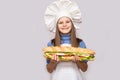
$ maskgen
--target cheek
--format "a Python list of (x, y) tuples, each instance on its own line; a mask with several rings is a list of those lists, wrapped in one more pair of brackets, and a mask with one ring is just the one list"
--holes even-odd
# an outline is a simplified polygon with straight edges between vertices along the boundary
[(72, 25), (70, 23), (69, 28), (72, 29)]
[(61, 25), (58, 25), (58, 29), (62, 28), (61, 27)]

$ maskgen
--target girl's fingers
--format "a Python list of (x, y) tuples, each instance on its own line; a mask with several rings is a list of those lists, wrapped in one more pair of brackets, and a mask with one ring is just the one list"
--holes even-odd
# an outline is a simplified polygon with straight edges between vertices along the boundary
[(55, 54), (52, 59), (58, 61), (59, 61), (59, 57)]
[(73, 62), (77, 61), (76, 60), (75, 55), (72, 59)]
[(79, 57), (77, 56), (75, 56), (75, 61), (78, 61), (79, 59)]
[(56, 55), (54, 55), (53, 59), (56, 60)]
[(57, 60), (57, 56), (55, 55), (54, 54), (54, 59)]
[(59, 61), (60, 61), (59, 58), (60, 57), (56, 55), (56, 60)]
[(56, 60), (55, 57), (55, 55), (53, 55), (52, 59), (55, 60)]

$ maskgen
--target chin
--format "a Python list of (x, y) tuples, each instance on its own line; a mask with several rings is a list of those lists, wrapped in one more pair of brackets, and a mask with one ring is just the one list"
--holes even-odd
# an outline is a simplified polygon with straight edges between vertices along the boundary
[(64, 34), (68, 34), (70, 32), (61, 32)]

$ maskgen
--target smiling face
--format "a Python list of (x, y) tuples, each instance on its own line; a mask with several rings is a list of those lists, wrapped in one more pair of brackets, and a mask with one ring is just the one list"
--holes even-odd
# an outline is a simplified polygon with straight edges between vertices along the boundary
[(62, 34), (66, 34), (70, 32), (72, 28), (72, 23), (70, 19), (71, 18), (65, 17), (61, 17), (58, 21), (57, 27), (58, 25), (58, 29)]

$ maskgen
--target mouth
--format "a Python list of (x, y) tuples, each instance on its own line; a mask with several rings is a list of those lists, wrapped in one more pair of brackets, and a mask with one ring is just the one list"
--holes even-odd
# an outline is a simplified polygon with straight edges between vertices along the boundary
[(60, 28), (63, 30), (68, 30), (70, 28)]

